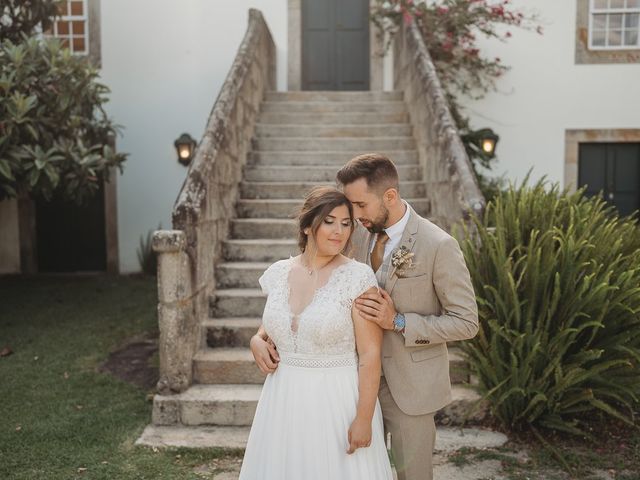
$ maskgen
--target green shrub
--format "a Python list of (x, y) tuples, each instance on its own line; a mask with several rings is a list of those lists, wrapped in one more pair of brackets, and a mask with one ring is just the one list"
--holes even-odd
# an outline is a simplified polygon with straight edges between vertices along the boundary
[(0, 38), (10, 40), (15, 43), (21, 42), (24, 35), (30, 36), (39, 26), (44, 31), (51, 27), (53, 20), (58, 14), (58, 6), (62, 0), (3, 0), (0, 4), (0, 15), (2, 28)]
[(99, 190), (101, 179), (109, 180), (109, 170), (114, 167), (121, 169), (127, 155), (117, 152), (111, 147), (117, 128), (108, 117), (103, 107), (107, 100), (108, 88), (97, 81), (99, 73), (85, 59), (73, 55), (56, 40), (45, 40), (23, 36), (21, 42), (15, 43), (7, 39), (0, 42), (0, 199), (22, 195), (39, 196), (49, 199), (55, 194), (81, 203)]
[(464, 344), (463, 348), (470, 361), (472, 372), (478, 377), (480, 390), (490, 401), (492, 413), (506, 428), (517, 429), (535, 426), (582, 434), (581, 421), (597, 410), (632, 423), (640, 392), (640, 230), (634, 218), (617, 218), (613, 209), (599, 198), (585, 198), (581, 192), (569, 193), (543, 180), (531, 187), (511, 187), (488, 205), (483, 220), (475, 219), (478, 235), (461, 242), (479, 303), (480, 329), (476, 338)]
[[(152, 239), (154, 230), (149, 230), (145, 237), (141, 235), (139, 239), (139, 246), (137, 250), (137, 257), (142, 272), (147, 275), (157, 276), (157, 256), (152, 247)], [(157, 230), (162, 229), (161, 224), (158, 224)]]

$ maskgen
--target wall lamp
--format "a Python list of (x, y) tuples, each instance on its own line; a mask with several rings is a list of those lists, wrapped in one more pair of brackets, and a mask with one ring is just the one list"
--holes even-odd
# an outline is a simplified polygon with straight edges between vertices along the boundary
[(494, 158), (496, 146), (499, 140), (499, 136), (489, 128), (485, 128), (479, 130), (471, 131), (461, 136), (464, 143), (477, 155), (486, 158)]
[(188, 133), (183, 133), (179, 138), (175, 140), (174, 145), (176, 149), (178, 156), (178, 162), (185, 166), (188, 166), (192, 159), (195, 152), (196, 147), (197, 143)]

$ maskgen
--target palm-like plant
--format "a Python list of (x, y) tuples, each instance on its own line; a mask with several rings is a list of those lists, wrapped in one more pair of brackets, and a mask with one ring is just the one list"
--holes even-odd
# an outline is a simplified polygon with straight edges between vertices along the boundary
[(594, 411), (600, 411), (633, 424), (640, 393), (640, 229), (635, 218), (617, 218), (613, 209), (600, 199), (584, 197), (581, 191), (570, 193), (542, 180), (532, 187), (525, 187), (526, 181), (519, 188), (511, 187), (488, 205), (483, 219), (474, 219), (478, 234), (473, 238), (468, 236), (462, 243), (478, 299), (481, 326), (477, 337), (463, 346), (481, 390), (489, 400), (493, 414), (506, 427), (518, 429), (530, 426), (538, 426), (581, 434), (580, 419)]

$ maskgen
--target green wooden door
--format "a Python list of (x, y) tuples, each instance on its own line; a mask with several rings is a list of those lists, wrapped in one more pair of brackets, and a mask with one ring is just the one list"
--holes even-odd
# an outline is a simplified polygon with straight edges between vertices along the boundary
[(578, 182), (580, 187), (586, 186), (586, 194), (590, 196), (602, 194), (604, 198), (615, 206), (621, 215), (628, 215), (640, 209), (640, 143), (584, 143), (579, 146)]

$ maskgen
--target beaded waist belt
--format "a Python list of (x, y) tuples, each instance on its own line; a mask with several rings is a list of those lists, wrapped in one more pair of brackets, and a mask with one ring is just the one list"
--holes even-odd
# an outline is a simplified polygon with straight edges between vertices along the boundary
[(358, 362), (358, 356), (354, 353), (343, 355), (322, 355), (324, 356), (284, 352), (279, 352), (280, 362), (282, 364), (298, 367), (311, 368), (331, 368), (338, 367), (357, 366)]

